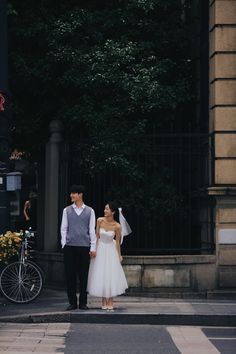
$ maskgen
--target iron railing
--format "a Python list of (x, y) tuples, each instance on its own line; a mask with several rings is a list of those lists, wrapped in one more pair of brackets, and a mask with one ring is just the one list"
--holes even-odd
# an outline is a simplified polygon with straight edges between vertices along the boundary
[(86, 186), (86, 203), (94, 208), (97, 216), (103, 215), (104, 204), (109, 199), (114, 199), (122, 204), (124, 211), (133, 231), (132, 235), (125, 238), (123, 246), (123, 254), (192, 254), (211, 253), (214, 248), (214, 238), (213, 201), (206, 191), (210, 182), (211, 154), (211, 146), (208, 134), (157, 134), (130, 139), (129, 144), (134, 149), (129, 149), (124, 159), (130, 163), (127, 169), (122, 165), (111, 163), (106, 163), (93, 172), (89, 169), (89, 165), (85, 158), (93, 146), (98, 146), (98, 141), (81, 142), (74, 150), (71, 146), (69, 165), (69, 183), (80, 183)]

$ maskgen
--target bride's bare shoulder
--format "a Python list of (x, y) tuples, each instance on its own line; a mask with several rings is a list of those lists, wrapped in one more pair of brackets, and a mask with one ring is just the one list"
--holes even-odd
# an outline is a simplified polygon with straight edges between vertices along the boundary
[(104, 217), (99, 217), (97, 220), (98, 225), (99, 224), (104, 221)]
[(117, 222), (116, 221), (115, 228), (116, 230), (120, 230), (121, 229), (121, 225)]

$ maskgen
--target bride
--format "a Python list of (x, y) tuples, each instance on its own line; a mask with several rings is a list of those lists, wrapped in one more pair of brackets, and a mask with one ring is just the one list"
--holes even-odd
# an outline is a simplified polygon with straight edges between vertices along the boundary
[[(123, 236), (127, 235), (127, 227), (130, 234), (131, 230), (127, 222), (124, 226), (126, 230), (126, 234), (122, 233), (121, 225), (114, 218), (118, 213), (118, 209), (111, 202), (105, 205), (104, 216), (97, 219), (96, 235), (97, 237), (97, 250), (96, 257), (91, 259), (90, 264), (87, 290), (90, 295), (102, 297), (102, 309), (105, 309), (109, 311), (113, 311), (113, 297), (124, 293), (128, 286), (123, 269), (121, 265), (122, 259), (120, 248), (121, 240)], [(125, 220), (122, 214), (123, 223)]]

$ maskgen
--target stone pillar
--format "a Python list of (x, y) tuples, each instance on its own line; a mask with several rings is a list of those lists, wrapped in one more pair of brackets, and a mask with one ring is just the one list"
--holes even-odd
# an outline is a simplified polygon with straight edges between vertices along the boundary
[(56, 252), (58, 248), (59, 222), (58, 208), (59, 202), (59, 172), (60, 150), (60, 144), (62, 141), (61, 133), (62, 129), (62, 124), (58, 121), (52, 121), (50, 124), (50, 129), (51, 135), (50, 140), (47, 144), (46, 149), (46, 158), (45, 181), (45, 211), (44, 234), (44, 252)]
[(215, 196), (216, 204), (216, 230), (215, 235), (218, 272), (218, 288), (231, 288), (236, 287), (236, 177), (236, 1), (232, 0), (212, 0), (209, 2), (210, 10), (209, 37), (209, 81), (210, 101), (209, 105), (210, 113), (210, 131), (212, 138), (213, 156), (211, 176), (211, 186), (208, 193)]

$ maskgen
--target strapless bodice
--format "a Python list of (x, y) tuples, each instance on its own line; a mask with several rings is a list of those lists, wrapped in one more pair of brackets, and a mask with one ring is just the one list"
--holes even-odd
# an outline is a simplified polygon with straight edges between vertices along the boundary
[(100, 235), (100, 241), (103, 243), (112, 243), (115, 235), (115, 232), (113, 231), (107, 231), (103, 228), (100, 228), (99, 237)]

